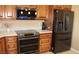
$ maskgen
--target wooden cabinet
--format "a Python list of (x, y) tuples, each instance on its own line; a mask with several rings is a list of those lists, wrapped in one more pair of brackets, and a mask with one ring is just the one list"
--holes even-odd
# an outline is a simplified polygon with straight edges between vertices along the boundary
[(64, 5), (62, 6), (63, 8), (61, 9), (67, 10), (71, 10), (72, 6), (70, 5)]
[(0, 20), (3, 19), (16, 19), (16, 6), (12, 5), (0, 5)]
[(5, 52), (5, 40), (4, 42), (5, 38), (3, 37), (1, 38), (0, 39), (0, 54), (4, 54)]
[(15, 7), (26, 8), (37, 8), (37, 5), (18, 5)]
[(50, 44), (48, 43), (44, 44), (43, 43), (40, 47), (40, 53), (47, 52), (50, 50)]
[(71, 10), (72, 6), (70, 5), (55, 5), (54, 4), (53, 9), (58, 9), (67, 10)]
[(5, 7), (5, 18), (8, 19), (16, 19), (16, 7), (12, 5), (8, 5), (6, 6)]
[(0, 5), (0, 20), (4, 18), (4, 6), (2, 5)]
[(62, 9), (62, 5), (55, 5), (54, 4), (53, 9)]
[(47, 52), (51, 49), (51, 33), (43, 33), (45, 34), (40, 34), (40, 44), (39, 49), (40, 53)]
[(48, 14), (49, 8), (48, 10), (48, 5), (38, 5), (37, 8), (37, 18), (42, 19), (43, 19), (43, 20), (48, 18)]
[(6, 41), (6, 53), (10, 54), (14, 54), (17, 53), (17, 37), (15, 36), (7, 36), (9, 37), (5, 37)]

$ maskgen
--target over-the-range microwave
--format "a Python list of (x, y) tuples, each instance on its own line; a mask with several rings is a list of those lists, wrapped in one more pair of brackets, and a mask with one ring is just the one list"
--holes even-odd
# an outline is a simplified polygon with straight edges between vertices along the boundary
[(16, 8), (16, 19), (19, 20), (26, 20), (35, 19), (37, 15), (37, 12), (35, 8)]

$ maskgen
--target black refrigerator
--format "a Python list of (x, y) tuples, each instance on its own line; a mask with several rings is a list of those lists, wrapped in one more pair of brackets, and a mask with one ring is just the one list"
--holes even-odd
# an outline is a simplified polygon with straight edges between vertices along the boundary
[(57, 53), (69, 50), (71, 47), (72, 31), (73, 27), (73, 26), (74, 12), (72, 11), (56, 10), (54, 10), (54, 17), (53, 24), (53, 28), (52, 32), (53, 30), (52, 37), (52, 52)]

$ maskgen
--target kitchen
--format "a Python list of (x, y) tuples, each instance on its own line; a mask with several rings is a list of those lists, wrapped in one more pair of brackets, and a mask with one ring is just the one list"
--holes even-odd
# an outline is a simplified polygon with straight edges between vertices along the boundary
[[(61, 13), (64, 11), (66, 12), (66, 11), (70, 11), (70, 12), (72, 11), (77, 13), (77, 11), (76, 11), (77, 9), (76, 6), (73, 6), (73, 5), (0, 5), (0, 27), (1, 29), (0, 29), (0, 54), (20, 54), (21, 53), (21, 54), (26, 54), (29, 53), (30, 54), (30, 53), (38, 53), (38, 54), (41, 54), (41, 53), (51, 52), (52, 53), (53, 52), (53, 53), (56, 53), (56, 52), (53, 52), (55, 48), (54, 48), (54, 46), (52, 47), (52, 43), (55, 43), (55, 41), (54, 40), (55, 38), (53, 38), (53, 32), (54, 32), (53, 26), (55, 22), (53, 22), (55, 18), (54, 10), (62, 11)], [(74, 47), (74, 44), (72, 44), (72, 43), (74, 43), (73, 40), (71, 37), (74, 37), (75, 38), (74, 36), (73, 36), (74, 34), (71, 34), (69, 35), (71, 39), (70, 40), (72, 39), (72, 43), (71, 43), (71, 41), (69, 42), (69, 48), (67, 50), (70, 50), (71, 48), (74, 48), (74, 49), (71, 49), (75, 51), (76, 49), (75, 49), (76, 47)], [(24, 44), (26, 44), (26, 42), (28, 43), (29, 42), (32, 45), (28, 47), (24, 47)], [(23, 39), (24, 40), (25, 39), (25, 41), (27, 41), (24, 43), (24, 41), (23, 41), (23, 43), (22, 43), (22, 41), (21, 42), (19, 37), (22, 36), (21, 40)], [(34, 40), (33, 38), (35, 38), (35, 41), (32, 42), (31, 40), (26, 40), (29, 37), (29, 39), (31, 39)], [(73, 17), (74, 17), (73, 15), (69, 15), (72, 16), (73, 20), (72, 22), (74, 21), (74, 18)], [(60, 50), (59, 52), (62, 50), (60, 48), (57, 48), (58, 50)], [(37, 43), (37, 45), (34, 45), (34, 42), (36, 42)], [(21, 43), (23, 44), (23, 46), (24, 48), (22, 48)], [(59, 47), (62, 47), (63, 48), (63, 46), (59, 46), (59, 44), (57, 47), (59, 46)], [(35, 35), (37, 35), (38, 37), (37, 39)], [(62, 17), (62, 16), (58, 16), (58, 17)], [(62, 43), (62, 45), (66, 42)], [(61, 25), (59, 27), (61, 27)], [(33, 38), (31, 38), (33, 36)], [(61, 37), (60, 35), (59, 37)], [(79, 49), (77, 48), (77, 50)], [(76, 53), (78, 53), (78, 51)], [(71, 21), (68, 21), (71, 22)], [(19, 32), (19, 35), (18, 32)], [(23, 38), (25, 38), (23, 39)], [(36, 41), (36, 40), (38, 40)], [(32, 47), (34, 47), (32, 48)], [(29, 48), (27, 49), (27, 48)], [(22, 50), (24, 50), (22, 51)], [(30, 50), (30, 52), (29, 51)], [(32, 51), (32, 50), (34, 50)], [(76, 10), (75, 9), (76, 9)], [(61, 14), (60, 14), (61, 15)], [(64, 14), (63, 14), (64, 15)], [(53, 25), (52, 24), (53, 24)], [(73, 24), (72, 24), (73, 25)], [(75, 26), (75, 25), (74, 25)], [(59, 30), (59, 29), (58, 30)], [(72, 29), (71, 29), (72, 30)], [(73, 31), (74, 31), (74, 30)], [(38, 33), (37, 33), (38, 32)], [(35, 33), (36, 33), (36, 34)], [(55, 34), (54, 35), (55, 35)], [(58, 37), (58, 36), (57, 36)], [(27, 37), (27, 38), (26, 38)], [(61, 38), (60, 38), (61, 39)], [(77, 39), (77, 38), (76, 38)], [(52, 41), (53, 41), (53, 42)], [(31, 43), (30, 42), (31, 42)], [(68, 42), (67, 43), (68, 43)], [(33, 43), (33, 44), (32, 44)], [(58, 44), (58, 43), (57, 43)], [(72, 44), (72, 45), (71, 45)], [(33, 45), (34, 45), (34, 46)], [(73, 45), (73, 46), (72, 45)], [(65, 46), (66, 47), (66, 46)], [(30, 47), (31, 47), (31, 48)]]

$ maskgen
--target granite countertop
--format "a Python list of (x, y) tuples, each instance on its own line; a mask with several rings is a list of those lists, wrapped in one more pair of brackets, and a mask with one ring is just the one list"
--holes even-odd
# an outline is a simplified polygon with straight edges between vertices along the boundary
[(0, 39), (1, 37), (10, 36), (17, 36), (16, 32), (14, 31), (10, 31), (12, 32), (0, 32)]
[[(17, 36), (17, 33), (15, 31), (12, 31), (8, 32), (0, 32), (0, 39), (1, 37), (12, 36)], [(48, 30), (41, 30), (37, 32), (41, 33), (39, 34), (46, 33), (52, 33), (52, 31)]]

